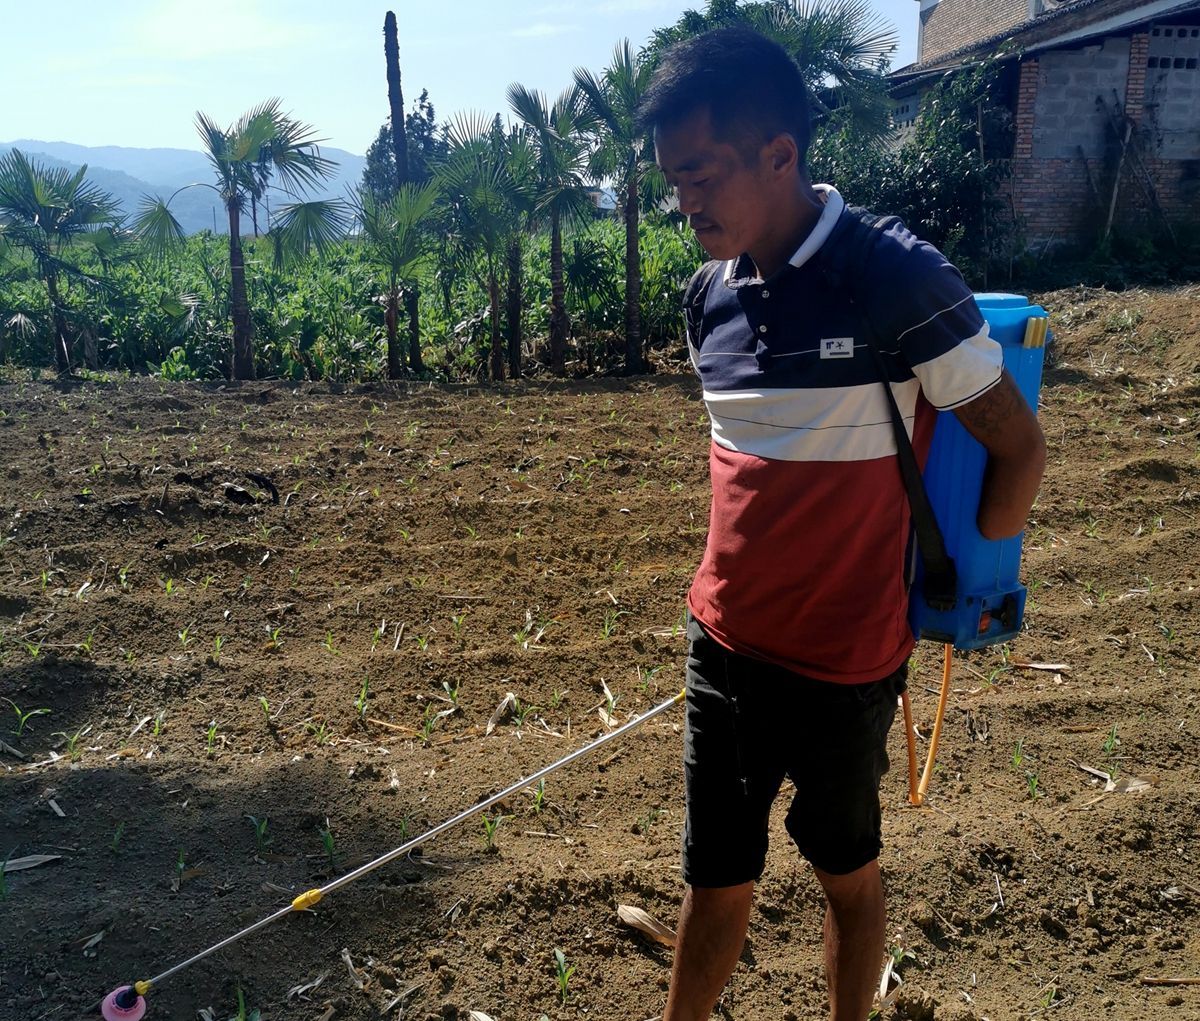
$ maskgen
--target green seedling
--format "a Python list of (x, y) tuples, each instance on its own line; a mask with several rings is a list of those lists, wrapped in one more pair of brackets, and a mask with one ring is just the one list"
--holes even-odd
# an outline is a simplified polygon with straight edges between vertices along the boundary
[(211, 723), (207, 731), (206, 748), (206, 753), (208, 758), (214, 757), (215, 753), (215, 743), (218, 727), (217, 723), (214, 719)]
[(77, 762), (80, 756), (79, 741), (83, 734), (83, 729), (79, 729), (74, 734), (69, 735), (65, 732), (55, 732), (51, 735), (62, 737), (65, 743), (67, 754), (70, 762)]
[(177, 888), (182, 885), (184, 873), (186, 870), (185, 858), (183, 849), (179, 849), (177, 859), (175, 866), (176, 886)]
[(378, 644), (383, 638), (385, 633), (382, 624), (373, 630), (371, 640), (370, 652), (374, 652)]
[(414, 640), (420, 650), (424, 651), (427, 650), (429, 642), (429, 636), (415, 635)]
[(562, 1003), (565, 1004), (569, 995), (568, 990), (569, 982), (576, 969), (574, 965), (568, 966), (564, 952), (558, 948), (554, 948), (555, 971), (556, 979)]
[(182, 647), (186, 650), (192, 640), (189, 633), (190, 629), (186, 626), (177, 634)]
[(461, 682), (457, 682), (453, 687), (447, 681), (442, 682), (443, 691), (445, 691), (447, 699), (456, 710), (459, 706), (459, 693)]
[(91, 657), (93, 651), (94, 629), (88, 633), (87, 638), (76, 646), (77, 650), (86, 656)]
[(502, 822), (512, 817), (498, 812), (494, 816), (490, 816), (486, 813), (482, 813), (483, 838), (485, 850), (492, 853), (497, 849), (495, 842), (497, 832)]
[(450, 618), (454, 636), (460, 640), (466, 613), (464, 612), (457, 615), (452, 615)]
[(117, 573), (119, 586), (123, 591), (127, 591), (130, 587), (129, 576), (129, 570), (132, 564), (127, 564), (118, 569)]
[(354, 702), (355, 708), (361, 721), (365, 721), (368, 706), (369, 690), (369, 675), (364, 675), (358, 695)]
[(602, 634), (605, 639), (609, 638), (616, 630), (618, 622), (621, 617), (629, 615), (628, 611), (614, 609), (605, 610), (602, 626)]
[(273, 842), (273, 837), (268, 832), (269, 816), (264, 816), (261, 820), (252, 815), (247, 814), (243, 816), (252, 823), (255, 841), (255, 855), (261, 857), (265, 851)]
[(419, 732), (423, 743), (427, 747), (430, 743), (432, 734), (435, 729), (440, 718), (439, 714), (434, 710), (432, 706), (427, 706), (425, 712), (422, 725)]
[(659, 819), (663, 814), (663, 809), (657, 806), (648, 810), (646, 814), (638, 819), (633, 828), (634, 832), (644, 836), (648, 835), (652, 827)]
[(167, 577), (164, 582), (164, 589), (167, 595), (170, 596), (174, 595), (176, 589), (176, 585), (173, 578)]
[(537, 787), (532, 791), (533, 801), (533, 811), (535, 815), (540, 815), (543, 807), (545, 792), (545, 788), (544, 779), (538, 781)]
[(1055, 983), (1051, 982), (1044, 987), (1039, 992), (1039, 1002), (1042, 1008), (1047, 1010), (1055, 1004), (1059, 997), (1059, 990)]
[(164, 724), (165, 710), (160, 710), (156, 716), (152, 732), (152, 736), (156, 738), (160, 737), (164, 730)]
[(888, 948), (888, 953), (891, 963), (893, 972), (897, 972), (902, 964), (908, 960), (917, 961), (917, 954), (911, 949), (898, 944)]
[(523, 704), (519, 699), (515, 698), (512, 709), (512, 714), (518, 729), (522, 727), (527, 716), (540, 710), (540, 707), (530, 704)]
[(323, 647), (327, 649), (331, 653), (335, 655), (339, 654), (335, 646), (334, 640), (331, 632), (327, 631), (326, 637), (322, 643)]
[(1105, 754), (1112, 758), (1121, 742), (1118, 736), (1118, 729), (1115, 723), (1103, 742), (1102, 748)]
[(639, 691), (643, 694), (647, 693), (651, 683), (654, 683), (657, 691), (657, 686), (656, 677), (663, 668), (662, 664), (644, 669), (639, 666), (637, 669), (637, 674), (639, 681)]
[(1015, 745), (1011, 760), (1013, 767), (1019, 769), (1024, 759), (1023, 744), (1023, 739), (1018, 739)]
[(1039, 790), (1039, 778), (1037, 773), (1033, 772), (1026, 772), (1026, 780), (1031, 800), (1036, 799), (1043, 796)]
[(126, 825), (125, 821), (120, 821), (117, 826), (110, 843), (110, 847), (114, 854), (118, 854), (120, 842), (122, 840)]
[(316, 742), (319, 746), (323, 746), (328, 742), (329, 734), (325, 721), (317, 725), (309, 722), (305, 724), (305, 731), (315, 736)]
[(219, 662), (221, 654), (225, 641), (222, 636), (216, 636), (213, 641), (213, 648), (212, 657), (215, 662)]
[(276, 649), (280, 648), (284, 642), (282, 638), (282, 626), (269, 630), (269, 642), (272, 647)]
[(214, 575), (208, 574), (203, 578), (199, 584), (200, 591), (206, 591), (207, 589), (216, 579)]
[(17, 718), (17, 728), (9, 731), (17, 737), (21, 736), (29, 720), (36, 716), (43, 715), (47, 715), (51, 713), (51, 709), (47, 708), (40, 708), (24, 711), (14, 702), (7, 698), (3, 699), (10, 704)]
[(258, 700), (258, 704), (266, 722), (269, 726), (271, 723), (271, 715), (269, 702), (265, 696), (259, 696)]
[(336, 859), (336, 843), (326, 818), (326, 826), (319, 830), (322, 843), (329, 860), (329, 870), (332, 873), (337, 871)]
[(557, 710), (561, 704), (567, 693), (564, 689), (562, 691), (555, 689), (552, 693), (549, 702), (549, 707), (554, 710)]
[(32, 659), (37, 659), (41, 652), (43, 643), (40, 641), (36, 643), (26, 642), (22, 643), (26, 651)]

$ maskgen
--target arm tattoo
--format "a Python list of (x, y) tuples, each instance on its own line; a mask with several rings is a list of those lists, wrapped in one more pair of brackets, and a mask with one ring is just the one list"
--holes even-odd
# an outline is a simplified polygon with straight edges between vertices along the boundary
[(958, 417), (973, 434), (993, 435), (1013, 421), (1025, 408), (1025, 401), (1006, 370), (997, 384), (975, 399), (955, 409)]

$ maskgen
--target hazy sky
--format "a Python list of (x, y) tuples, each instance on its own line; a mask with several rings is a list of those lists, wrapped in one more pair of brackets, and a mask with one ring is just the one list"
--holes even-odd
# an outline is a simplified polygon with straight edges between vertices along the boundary
[[(508, 113), (504, 89), (514, 80), (554, 96), (569, 83), (574, 66), (602, 70), (621, 37), (643, 45), (654, 28), (673, 23), (683, 10), (704, 7), (704, 0), (594, 0), (579, 3), (527, 0), (165, 0), (0, 0), (0, 36), (6, 41), (0, 68), (0, 141), (28, 138), (92, 145), (200, 148), (191, 120), (198, 109), (225, 125), (261, 100), (278, 95), (295, 117), (315, 126), (329, 145), (363, 154), (388, 112), (382, 43), (382, 18), (389, 7), (397, 13), (405, 107), (427, 87), (439, 120), (464, 109)], [(916, 59), (917, 0), (874, 0), (876, 9), (898, 28), (897, 67)]]

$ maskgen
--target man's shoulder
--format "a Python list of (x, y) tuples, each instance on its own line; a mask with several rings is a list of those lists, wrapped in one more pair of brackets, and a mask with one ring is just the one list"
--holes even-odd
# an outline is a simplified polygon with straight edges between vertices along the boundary
[(721, 260), (709, 260), (700, 266), (692, 276), (684, 291), (684, 307), (690, 307), (702, 298), (724, 265)]
[(858, 207), (847, 206), (828, 246), (827, 259), (845, 264), (845, 272), (852, 274), (859, 289), (874, 288), (894, 293), (905, 293), (924, 277), (946, 267), (948, 263), (938, 250), (912, 233), (900, 217)]

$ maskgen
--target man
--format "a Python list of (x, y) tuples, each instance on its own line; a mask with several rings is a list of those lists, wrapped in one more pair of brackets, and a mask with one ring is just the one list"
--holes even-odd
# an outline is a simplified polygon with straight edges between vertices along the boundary
[(803, 79), (783, 49), (749, 30), (720, 29), (679, 44), (664, 54), (642, 109), (642, 122), (654, 132), (657, 158), (703, 248), (724, 264), (692, 281), (689, 344), (712, 422), (712, 501), (707, 549), (691, 589), (685, 744), (684, 900), (664, 1021), (707, 1019), (743, 947), (755, 882), (765, 867), (768, 814), (785, 775), (797, 784), (786, 827), (826, 892), (825, 967), (832, 1021), (863, 1021), (868, 1014), (884, 951), (885, 912), (881, 878), (879, 780), (888, 767), (886, 741), (914, 641), (908, 628), (905, 566), (911, 524), (883, 382), (864, 338), (873, 333), (920, 460), (927, 455), (936, 409), (950, 409), (990, 453), (978, 522), (985, 537), (1000, 538), (1020, 532), (1042, 476), (1045, 453), (1041, 428), (1008, 374), (966, 283), (942, 255), (897, 224), (880, 233), (852, 286), (834, 286), (826, 270), (839, 219), (852, 215), (834, 188), (811, 184), (805, 168), (810, 116)]

